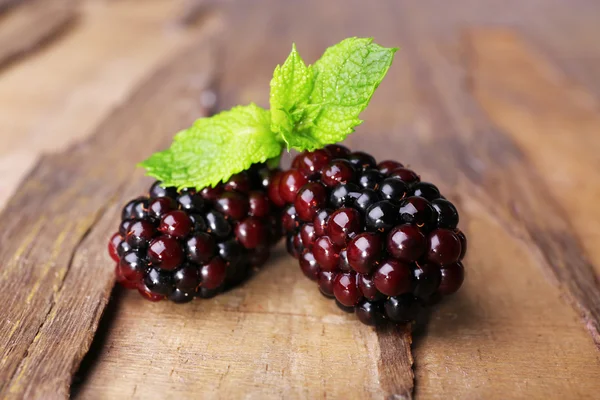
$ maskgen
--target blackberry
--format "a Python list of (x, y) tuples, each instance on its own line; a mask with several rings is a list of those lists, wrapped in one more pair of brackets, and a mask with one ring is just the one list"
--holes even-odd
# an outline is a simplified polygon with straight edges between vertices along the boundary
[(187, 303), (195, 297), (208, 298), (245, 280), (253, 269), (262, 265), (269, 256), (269, 249), (281, 235), (274, 217), (280, 218), (279, 207), (268, 198), (267, 191), (277, 173), (262, 165), (255, 165), (248, 170), (233, 176), (225, 183), (198, 191), (192, 188), (179, 190), (161, 187), (160, 182), (152, 183), (147, 197), (139, 197), (127, 203), (123, 209), (118, 232), (111, 237), (108, 247), (109, 255), (117, 262), (116, 273), (118, 282), (128, 289), (136, 289), (146, 298), (152, 301), (168, 299), (176, 303)]
[(442, 297), (457, 292), (464, 279), (463, 261), (467, 246), (466, 235), (457, 229), (458, 215), (455, 207), (441, 195), (439, 189), (431, 183), (421, 181), (419, 175), (399, 162), (388, 160), (378, 163), (369, 155), (362, 152), (353, 153), (342, 145), (329, 145), (323, 149), (299, 154), (293, 161), (291, 169), (274, 176), (267, 190), (271, 203), (285, 208), (280, 217), (289, 252), (298, 258), (302, 273), (315, 282), (324, 296), (335, 299), (341, 309), (355, 312), (360, 321), (369, 325), (376, 325), (386, 321), (401, 323), (414, 320), (423, 306), (431, 305)]

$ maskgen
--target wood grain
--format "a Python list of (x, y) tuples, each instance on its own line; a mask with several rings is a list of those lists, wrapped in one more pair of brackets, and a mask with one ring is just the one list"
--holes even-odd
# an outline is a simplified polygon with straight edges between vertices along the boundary
[[(1, 309), (0, 320), (5, 321), (0, 328), (0, 398), (30, 398), (67, 397), (72, 376), (89, 345), (113, 284), (113, 264), (106, 255), (105, 238), (109, 236), (122, 203), (147, 187), (147, 180), (139, 179), (140, 173), (132, 175), (131, 161), (142, 159), (171, 141), (171, 133), (188, 125), (203, 112), (200, 94), (210, 86), (214, 64), (207, 38), (185, 52), (185, 62), (176, 62), (161, 70), (151, 79), (87, 141), (61, 154), (44, 157), (26, 179), (1, 216), (5, 223), (1, 243), (12, 243), (0, 249), (0, 263), (3, 267), (0, 283), (0, 301), (7, 306)], [(15, 282), (20, 282), (19, 291), (9, 289)], [(24, 207), (30, 211), (26, 213), (18, 212)]]
[[(373, 153), (378, 159), (395, 158), (411, 165), (460, 207), (461, 227), (470, 237), (465, 287), (434, 309), (424, 330), (411, 339), (407, 329), (375, 331), (365, 327), (318, 294), (280, 247), (266, 268), (244, 286), (216, 298), (177, 307), (167, 303), (149, 304), (136, 294), (116, 290), (73, 393), (76, 398), (410, 398), (413, 394), (418, 398), (595, 398), (599, 388), (598, 309), (600, 258), (597, 227), (598, 159), (600, 49), (596, 45), (600, 4), (589, 0), (562, 2), (503, 0), (458, 0), (441, 12), (439, 1), (379, 1), (376, 6), (358, 0), (282, 2), (272, 0), (220, 2), (217, 19), (225, 28), (214, 47), (218, 52), (206, 54), (205, 2), (157, 0), (129, 0), (121, 2), (82, 1), (81, 19), (58, 41), (0, 71), (0, 126), (13, 133), (0, 143), (0, 202), (14, 192), (21, 177), (44, 150), (57, 153), (42, 160), (9, 203), (2, 217), (10, 222), (0, 239), (0, 299), (7, 307), (0, 310), (0, 383), (0, 397), (66, 397), (70, 378), (89, 344), (110, 287), (110, 265), (104, 253), (106, 238), (115, 226), (119, 205), (149, 184), (132, 166), (146, 153), (163, 145), (172, 132), (203, 111), (197, 95), (208, 86), (215, 88), (219, 109), (252, 101), (268, 105), (268, 84), (274, 65), (283, 61), (294, 41), (307, 62), (313, 62), (325, 47), (347, 36), (373, 36), (383, 45), (402, 46), (393, 67), (363, 118), (366, 122), (348, 140), (349, 146)], [(197, 39), (201, 54), (173, 56)], [(13, 289), (19, 273), (25, 273), (24, 288)], [(119, 141), (117, 152), (96, 151)], [(82, 140), (78, 146), (63, 150), (72, 139)], [(82, 315), (69, 312), (72, 303)], [(58, 71), (46, 82), (47, 71)], [(167, 67), (149, 75), (161, 63)], [(182, 85), (168, 89), (172, 80)], [(122, 157), (125, 147), (132, 158)], [(67, 198), (78, 210), (67, 207)]]
[(48, 42), (60, 34), (74, 21), (77, 12), (75, 0), (24, 0), (17, 2), (0, 3), (0, 11), (6, 7), (0, 17), (0, 68), (9, 62)]

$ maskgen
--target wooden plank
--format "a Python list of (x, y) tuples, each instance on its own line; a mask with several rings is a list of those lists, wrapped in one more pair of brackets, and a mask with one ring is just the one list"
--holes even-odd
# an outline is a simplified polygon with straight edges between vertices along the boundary
[(4, 133), (0, 147), (0, 208), (4, 205), (26, 174), (37, 163), (40, 153), (62, 151), (73, 141), (86, 139), (112, 111), (127, 101), (135, 87), (161, 64), (189, 45), (204, 27), (217, 22), (212, 18), (189, 27), (179, 22), (183, 1), (158, 0), (144, 3), (142, 8), (137, 1), (101, 3), (85, 1), (79, 9), (80, 21), (61, 38), (0, 72), (0, 124)]
[[(72, 376), (89, 345), (112, 286), (114, 265), (106, 254), (106, 239), (112, 230), (121, 205), (126, 199), (142, 191), (148, 182), (133, 172), (132, 164), (168, 144), (174, 132), (188, 125), (203, 112), (200, 95), (210, 86), (214, 65), (208, 36), (166, 68), (159, 71), (138, 90), (90, 139), (62, 153), (44, 157), (9, 202), (1, 217), (5, 222), (0, 240), (11, 245), (0, 247), (0, 263), (3, 267), (0, 282), (0, 303), (5, 305), (0, 311), (0, 398), (48, 398), (52, 396), (67, 397)], [(10, 290), (19, 281), (19, 291)]]
[[(219, 107), (252, 101), (267, 105), (269, 76), (294, 40), (309, 63), (328, 45), (348, 35), (368, 35), (387, 45), (401, 45), (402, 51), (364, 118), (366, 122), (347, 143), (382, 158), (401, 158), (443, 189), (445, 194), (460, 205), (462, 225), (470, 239), (465, 288), (433, 311), (425, 334), (413, 340), (417, 397), (436, 398), (554, 398), (593, 398), (597, 392), (600, 358), (578, 315), (560, 296), (571, 297), (585, 306), (593, 323), (597, 289), (593, 270), (599, 271), (596, 234), (592, 224), (598, 179), (586, 170), (597, 164), (597, 144), (590, 136), (598, 129), (595, 99), (573, 83), (512, 30), (486, 28), (509, 22), (551, 55), (549, 59), (593, 83), (595, 62), (593, 2), (578, 0), (567, 5), (541, 1), (490, 1), (482, 8), (476, 0), (461, 0), (440, 14), (438, 2), (379, 2), (377, 7), (357, 0), (322, 2), (235, 2), (223, 12), (230, 18), (218, 57)], [(369, 330), (322, 298), (281, 248), (264, 271), (243, 287), (212, 300), (177, 307), (169, 303), (148, 304), (135, 293), (115, 292), (111, 311), (103, 323), (104, 331), (88, 360), (76, 398), (127, 398), (204, 397), (317, 398), (325, 397), (404, 398), (412, 394), (410, 336), (402, 332)], [(140, 95), (129, 95), (135, 81), (168, 53), (166, 47), (180, 48), (184, 35), (170, 41), (159, 35), (149, 36), (163, 20), (153, 17), (140, 23), (144, 29), (118, 24), (106, 30), (109, 19), (87, 19), (56, 46), (57, 54), (47, 49), (4, 72), (0, 84), (3, 126), (17, 132), (0, 145), (5, 171), (12, 171), (10, 159), (33, 143), (32, 160), (41, 149), (56, 150), (75, 137), (85, 138), (99, 121), (106, 120), (99, 132), (131, 122), (150, 124), (158, 117), (150, 107), (171, 108), (166, 102), (153, 103), (142, 113)], [(69, 233), (47, 222), (22, 221), (41, 237), (24, 250), (18, 261), (29, 269), (37, 259), (49, 278), (35, 296), (49, 295), (30, 322), (36, 328), (50, 306), (57, 313), (40, 327), (39, 336), (19, 325), (14, 331), (36, 339), (11, 385), (31, 397), (66, 397), (69, 377), (88, 345), (99, 314), (91, 305), (102, 307), (111, 271), (106, 263), (104, 281), (84, 285), (80, 292), (96, 298), (70, 297), (70, 288), (89, 278), (85, 273), (107, 262), (103, 247), (123, 200), (143, 190), (148, 181), (132, 171), (135, 160), (119, 160), (119, 181), (132, 183), (117, 197), (114, 186), (90, 186), (96, 197), (111, 198), (102, 207), (80, 186), (64, 193), (82, 208), (77, 213), (58, 205), (57, 195), (44, 185), (50, 208), (42, 215), (84, 216)], [(56, 75), (56, 87), (36, 103), (35, 88), (48, 88), (39, 80), (73, 54), (81, 54), (90, 38), (89, 63)], [(157, 12), (162, 1), (153, 1), (141, 12), (134, 2), (112, 2), (108, 8), (85, 8), (86, 14), (128, 18)], [(51, 355), (41, 351), (53, 338), (77, 331), (72, 344), (63, 344), (69, 354), (59, 364), (57, 381), (48, 380)], [(61, 183), (73, 177), (42, 172), (50, 163), (56, 171), (71, 170), (79, 180), (84, 172), (56, 155), (44, 160), (30, 177)], [(137, 55), (127, 73), (105, 74), (91, 64), (108, 65), (129, 51)], [(14, 215), (29, 204), (36, 210), (42, 202), (27, 195), (35, 190), (30, 182), (8, 206)], [(82, 307), (84, 318), (71, 328), (72, 315), (61, 312), (68, 301)], [(80, 108), (54, 109), (65, 99), (89, 99)], [(115, 52), (103, 51), (101, 36), (112, 46), (125, 36), (127, 44)], [(28, 373), (47, 382), (43, 392), (28, 385)], [(68, 258), (60, 247), (78, 248), (67, 274)], [(105, 76), (86, 89), (86, 74)], [(98, 135), (80, 145), (84, 148), (97, 148)], [(123, 146), (142, 134), (132, 127)], [(484, 27), (461, 36), (461, 30), (472, 25)], [(106, 117), (118, 102), (126, 109)], [(15, 249), (0, 245), (0, 258)], [(157, 54), (152, 58), (148, 43), (157, 43)], [(174, 89), (167, 97), (180, 98), (182, 89)], [(79, 45), (63, 45), (77, 34)], [(104, 172), (93, 169), (93, 176), (106, 180)], [(51, 129), (41, 133), (30, 121)], [(172, 133), (166, 125), (160, 140)], [(150, 78), (150, 88), (163, 78)], [(169, 126), (188, 122), (167, 120)], [(571, 33), (556, 40), (558, 31)], [(82, 96), (64, 97), (75, 90)], [(98, 221), (85, 237), (93, 219)], [(58, 258), (52, 263), (52, 246)], [(23, 291), (33, 290), (28, 281)]]
[[(509, 391), (513, 397), (562, 398), (573, 396), (590, 397), (597, 384), (595, 377), (600, 366), (598, 355), (573, 310), (559, 301), (560, 293), (554, 271), (568, 269), (567, 265), (576, 263), (591, 279), (587, 286), (596, 293), (592, 269), (568, 219), (541, 178), (548, 171), (538, 171), (514, 140), (489, 121), (469, 91), (469, 78), (460, 56), (464, 54), (457, 42), (461, 35), (441, 37), (430, 32), (415, 13), (398, 25), (405, 36), (404, 54), (411, 66), (411, 82), (402, 87), (409, 113), (418, 116), (410, 128), (416, 141), (404, 143), (411, 160), (429, 170), (441, 187), (454, 188), (449, 196), (461, 205), (461, 216), (470, 241), (470, 254), (467, 258), (468, 273), (464, 290), (434, 311), (426, 336), (413, 349), (416, 362), (416, 394), (433, 398), (504, 398)], [(557, 164), (572, 162), (562, 154), (555, 159)], [(557, 278), (570, 279), (564, 273)], [(561, 286), (569, 284), (563, 279)]]
[(5, 7), (7, 8), (0, 17), (0, 67), (26, 54), (32, 50), (52, 40), (67, 28), (75, 20), (77, 2), (73, 0), (23, 0), (25, 1), (0, 3), (0, 10)]
[[(589, 220), (599, 220), (600, 212), (595, 204), (600, 195), (600, 179), (590, 175), (590, 171), (600, 170), (600, 134), (599, 103), (592, 95), (570, 82), (537, 51), (515, 35), (504, 30), (474, 30), (465, 35), (468, 65), (473, 93), (492, 120), (518, 144), (538, 171), (556, 171), (551, 174), (541, 174), (549, 191), (558, 202), (550, 209), (541, 204), (536, 206), (540, 213), (552, 213), (554, 222), (558, 222), (551, 230), (553, 238), (543, 238), (536, 230), (529, 233), (541, 248), (547, 263), (567, 296), (579, 310), (596, 344), (600, 349), (600, 286), (597, 275), (600, 271), (600, 232)], [(570, 161), (556, 169), (557, 156)], [(499, 71), (516, 71), (520, 73), (499, 74)]]

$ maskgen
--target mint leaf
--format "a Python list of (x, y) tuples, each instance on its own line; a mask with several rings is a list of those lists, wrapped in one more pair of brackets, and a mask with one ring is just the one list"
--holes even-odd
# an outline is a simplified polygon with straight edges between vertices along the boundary
[[(295, 89), (283, 90), (282, 86), (295, 86), (290, 80), (285, 83), (278, 82), (276, 93), (271, 93), (274, 123), (272, 129), (277, 131), (289, 146), (301, 151), (311, 150), (344, 140), (347, 135), (353, 132), (355, 127), (362, 122), (358, 116), (367, 106), (375, 90), (380, 84), (391, 65), (396, 48), (386, 48), (374, 43), (371, 38), (348, 38), (326, 50), (323, 56), (303, 74), (302, 85)], [(294, 93), (294, 96), (282, 96), (288, 101), (276, 111), (273, 106), (273, 98), (280, 99), (282, 93)], [(306, 95), (308, 87), (312, 88), (307, 98), (302, 98), (301, 95)], [(293, 48), (293, 59), (301, 60)], [(279, 80), (286, 76), (275, 70)], [(312, 78), (312, 82), (305, 81)], [(292, 65), (300, 65), (296, 62)]]
[(207, 186), (214, 186), (222, 181), (226, 181), (231, 175), (247, 169), (254, 163), (264, 162), (281, 154), (281, 144), (270, 128), (270, 112), (253, 104), (246, 106), (238, 106), (209, 118), (198, 119), (190, 128), (178, 133), (169, 149), (155, 154), (139, 165), (147, 170), (147, 174), (161, 181), (166, 186), (203, 188)]
[(294, 44), (291, 52), (283, 65), (276, 67), (270, 85), (271, 129), (277, 133), (290, 132), (296, 123), (299, 116), (295, 112), (298, 108), (306, 103), (312, 90), (313, 82), (313, 74), (312, 70), (308, 68), (298, 53)]

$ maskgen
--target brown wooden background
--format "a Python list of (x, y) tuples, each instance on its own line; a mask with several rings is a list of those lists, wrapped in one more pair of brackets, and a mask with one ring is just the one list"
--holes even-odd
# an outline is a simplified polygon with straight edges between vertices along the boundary
[[(422, 398), (426, 399), (593, 398), (600, 396), (600, 206), (600, 44), (600, 3), (593, 0), (320, 1), (46, 0), (0, 0), (0, 261), (0, 398), (159, 398)], [(428, 325), (412, 338), (405, 328), (377, 331), (364, 326), (322, 297), (280, 247), (267, 267), (245, 286), (215, 299), (182, 305), (146, 302), (136, 294), (112, 289), (112, 267), (104, 247), (124, 201), (142, 192), (149, 182), (134, 166), (140, 160), (169, 143), (172, 134), (203, 114), (252, 101), (267, 106), (269, 78), (275, 65), (284, 60), (293, 41), (309, 63), (328, 46), (348, 36), (372, 36), (382, 45), (402, 47), (390, 72), (363, 116), (365, 121), (348, 145), (410, 164), (460, 206), (462, 226), (469, 236), (468, 277), (462, 290), (431, 313)]]

